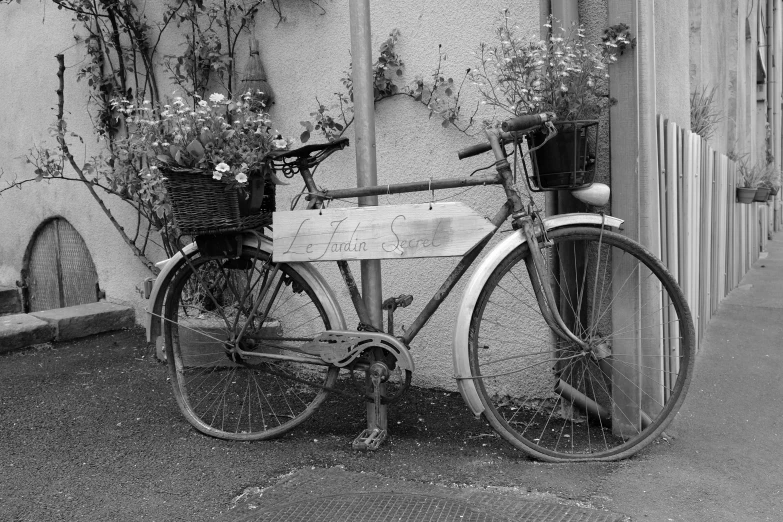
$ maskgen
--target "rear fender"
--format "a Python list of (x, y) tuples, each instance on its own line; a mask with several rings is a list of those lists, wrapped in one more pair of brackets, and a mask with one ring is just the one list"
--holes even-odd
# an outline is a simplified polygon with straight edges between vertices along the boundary
[[(163, 322), (162, 313), (167, 289), (176, 272), (193, 256), (198, 252), (196, 244), (192, 242), (171, 258), (157, 264), (163, 267), (155, 280), (146, 309), (146, 320), (147, 342), (158, 342), (158, 338), (162, 335), (162, 326)], [(311, 264), (289, 263), (292, 268), (303, 278), (322, 300), (326, 312), (333, 330), (346, 330), (344, 316), (334, 293), (320, 273)], [(258, 238), (254, 235), (245, 235), (243, 244), (250, 247), (256, 247), (263, 251), (272, 254), (272, 241), (265, 237)]]

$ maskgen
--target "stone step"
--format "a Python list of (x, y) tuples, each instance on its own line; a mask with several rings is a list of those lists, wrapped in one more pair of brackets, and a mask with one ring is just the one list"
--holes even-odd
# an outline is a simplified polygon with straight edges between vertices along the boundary
[(0, 353), (32, 345), (53, 341), (64, 341), (114, 330), (133, 327), (135, 323), (135, 312), (133, 308), (103, 301), (99, 302), (25, 314), (17, 314), (0, 316)]
[(98, 302), (31, 313), (34, 317), (50, 324), (55, 328), (55, 341), (63, 341), (78, 338), (109, 331), (133, 327), (135, 323), (135, 312), (132, 308), (103, 301)]
[(0, 316), (0, 353), (33, 345), (48, 342), (54, 339), (55, 335), (55, 327), (44, 321), (27, 314), (14, 314), (8, 315)]
[(0, 287), (0, 315), (13, 314), (18, 314), (22, 312), (22, 306), (18, 288), (14, 287)]

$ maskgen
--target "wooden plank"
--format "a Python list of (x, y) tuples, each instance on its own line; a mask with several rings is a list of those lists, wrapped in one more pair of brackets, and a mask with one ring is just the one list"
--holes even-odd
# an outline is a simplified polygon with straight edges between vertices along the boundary
[(718, 281), (718, 262), (719, 232), (718, 228), (719, 200), (717, 187), (719, 164), (717, 156), (717, 152), (711, 149), (710, 154), (712, 183), (711, 188), (711, 213), (709, 218), (711, 221), (711, 246), (710, 287), (711, 291), (710, 298), (710, 320), (716, 310), (719, 297), (717, 279)]
[(693, 233), (693, 237), (692, 280), (691, 284), (693, 299), (691, 310), (694, 317), (696, 336), (696, 343), (697, 349), (700, 345), (701, 337), (701, 330), (699, 327), (700, 305), (699, 282), (699, 270), (701, 254), (700, 246), (701, 234), (700, 212), (701, 206), (701, 141), (700, 136), (694, 133), (690, 133), (690, 139), (692, 146), (692, 154), (691, 152), (693, 177), (692, 192), (693, 202), (690, 217)]
[(712, 166), (710, 149), (704, 141), (702, 147), (702, 211), (701, 220), (702, 226), (701, 259), (700, 273), (701, 277), (701, 313), (702, 329), (705, 329), (709, 321), (711, 314), (710, 306), (711, 292), (710, 282), (711, 250), (711, 214), (712, 210), (711, 206), (712, 200)]
[(736, 165), (734, 161), (729, 160), (727, 178), (728, 182), (727, 201), (729, 234), (727, 244), (727, 254), (728, 290), (730, 291), (737, 287), (737, 280), (736, 265), (737, 253), (736, 238), (737, 234), (736, 197)]
[(371, 207), (275, 212), (273, 236), (274, 242), (273, 259), (277, 262), (388, 259), (463, 256), (496, 228), (488, 220), (461, 202), (400, 205)]
[(693, 180), (690, 132), (680, 128), (679, 137), (682, 144), (680, 157), (681, 165), (680, 174), (681, 185), (680, 189), (681, 199), (681, 260), (681, 286), (691, 309), (693, 307), (692, 282), (694, 274), (692, 267), (693, 255), (693, 235), (694, 221), (691, 216), (693, 201), (692, 194)]
[(726, 182), (728, 166), (727, 163), (728, 159), (724, 154), (719, 154), (719, 170), (717, 191), (719, 204), (718, 221), (719, 234), (718, 235), (718, 287), (718, 295), (717, 299), (718, 303), (726, 296), (726, 249), (727, 223), (726, 219), (727, 213)]
[[(682, 286), (682, 280), (680, 260), (680, 253), (682, 242), (680, 220), (681, 199), (679, 194), (680, 176), (678, 158), (679, 160), (679, 130), (675, 122), (668, 122), (666, 135), (667, 163), (666, 181), (667, 191), (667, 217), (668, 233), (667, 237), (669, 270)], [(676, 329), (678, 325), (674, 306), (667, 297), (667, 301), (663, 304), (668, 307), (668, 315), (664, 314), (665, 321), (668, 326), (668, 333), (665, 338), (669, 346), (664, 345), (664, 369), (668, 370), (667, 375), (672, 376), (677, 374), (679, 370), (679, 344), (677, 340)], [(673, 383), (666, 387), (667, 392), (673, 387)]]

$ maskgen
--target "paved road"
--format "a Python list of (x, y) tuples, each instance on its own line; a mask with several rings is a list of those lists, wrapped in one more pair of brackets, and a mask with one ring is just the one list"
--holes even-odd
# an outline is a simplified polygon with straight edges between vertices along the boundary
[(292, 474), (338, 467), (354, 480), (362, 471), (382, 482), (405, 480), (408, 486), (491, 489), (526, 501), (555, 503), (628, 515), (632, 520), (702, 522), (783, 521), (781, 437), (783, 353), (783, 234), (769, 245), (769, 255), (759, 262), (721, 306), (711, 325), (697, 361), (696, 376), (670, 441), (661, 440), (628, 461), (609, 464), (548, 465), (530, 461), (499, 440), (487, 426), (471, 417), (457, 395), (435, 390), (415, 390), (389, 415), (393, 438), (377, 453), (355, 453), (349, 442), (364, 426), (363, 403), (329, 401), (309, 423), (274, 442), (243, 444), (210, 439), (194, 432), (180, 415), (166, 381), (165, 368), (154, 359), (139, 330), (102, 335), (39, 350), (0, 356), (0, 454), (4, 466), (0, 477), (0, 521), (113, 520), (201, 521), (235, 519), (263, 499), (263, 489), (272, 492)]

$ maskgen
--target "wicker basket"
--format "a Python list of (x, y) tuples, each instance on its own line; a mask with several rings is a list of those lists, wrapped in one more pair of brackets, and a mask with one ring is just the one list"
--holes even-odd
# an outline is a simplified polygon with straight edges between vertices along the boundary
[(590, 155), (589, 141), (595, 142), (598, 120), (584, 120), (571, 122), (555, 123), (559, 133), (547, 141), (547, 135), (542, 132), (534, 132), (526, 135), (530, 152), (532, 172), (525, 170), (530, 188), (535, 191), (560, 190), (573, 189), (588, 186), (593, 182), (594, 172), (594, 163)]
[(237, 190), (227, 189), (227, 185), (200, 171), (163, 169), (164, 184), (168, 194), (175, 223), (182, 234), (190, 235), (217, 234), (259, 228), (271, 224), (275, 203), (275, 185), (266, 181), (262, 172), (252, 173), (248, 176), (248, 186), (243, 195)]

